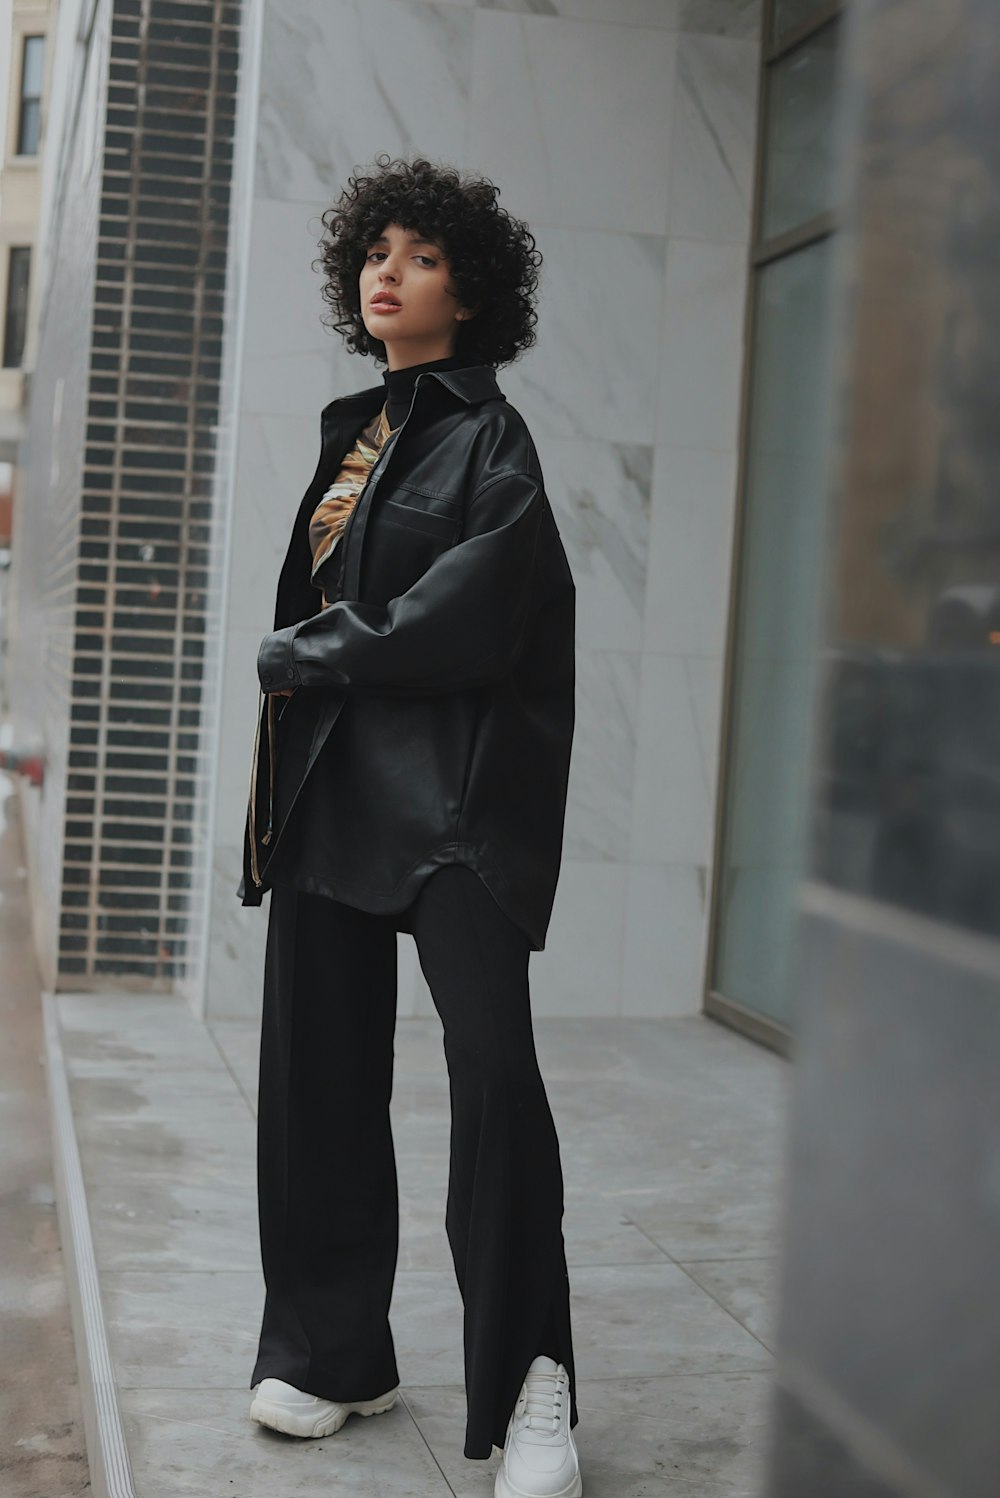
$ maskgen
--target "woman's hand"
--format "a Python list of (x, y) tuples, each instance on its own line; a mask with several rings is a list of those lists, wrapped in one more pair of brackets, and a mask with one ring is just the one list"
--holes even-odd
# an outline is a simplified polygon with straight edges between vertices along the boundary
[[(381, 695), (418, 696), (472, 689), (495, 683), (512, 671), (535, 613), (545, 600), (539, 598), (539, 555), (544, 544), (554, 548), (553, 523), (537, 462), (531, 452), (524, 469), (502, 466), (472, 493), (465, 517), (462, 539), (436, 557), (408, 590), (383, 604), (342, 599), (299, 622), (267, 634), (258, 651), (257, 670), (262, 690), (281, 690), (277, 682)], [(568, 563), (552, 552), (557, 563), (568, 580)]]

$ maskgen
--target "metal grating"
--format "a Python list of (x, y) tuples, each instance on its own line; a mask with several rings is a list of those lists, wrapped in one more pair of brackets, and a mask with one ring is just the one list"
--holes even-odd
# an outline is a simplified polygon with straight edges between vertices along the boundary
[(208, 873), (200, 841), (214, 725), (203, 678), (205, 644), (221, 582), (212, 553), (213, 476), (220, 395), (226, 255), (238, 72), (240, 5), (211, 1), (113, 0), (105, 117), (73, 636), (64, 856), (58, 954), (59, 976), (105, 983), (119, 975), (171, 987), (196, 968)]

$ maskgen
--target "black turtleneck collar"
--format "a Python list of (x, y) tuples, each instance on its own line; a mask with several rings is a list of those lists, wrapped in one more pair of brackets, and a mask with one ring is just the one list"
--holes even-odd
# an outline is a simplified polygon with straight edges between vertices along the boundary
[(398, 427), (406, 417), (412, 400), (417, 376), (426, 371), (445, 371), (468, 367), (471, 361), (463, 355), (453, 355), (445, 358), (429, 361), (394, 370), (385, 370), (383, 375), (386, 391), (386, 412), (390, 430)]

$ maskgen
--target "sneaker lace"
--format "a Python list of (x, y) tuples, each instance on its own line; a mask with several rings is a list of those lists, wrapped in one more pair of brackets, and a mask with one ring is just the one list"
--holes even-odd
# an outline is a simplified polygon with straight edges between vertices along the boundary
[(528, 1429), (543, 1430), (550, 1434), (557, 1433), (565, 1387), (568, 1381), (567, 1376), (562, 1370), (553, 1371), (542, 1370), (528, 1373), (525, 1380), (525, 1423)]

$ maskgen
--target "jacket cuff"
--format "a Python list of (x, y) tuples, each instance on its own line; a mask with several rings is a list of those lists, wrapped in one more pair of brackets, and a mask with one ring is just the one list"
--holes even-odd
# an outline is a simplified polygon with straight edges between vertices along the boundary
[(293, 654), (293, 642), (298, 625), (292, 625), (281, 630), (275, 631), (265, 636), (258, 652), (257, 663), (258, 676), (262, 690), (267, 693), (283, 687), (301, 685), (301, 679)]

